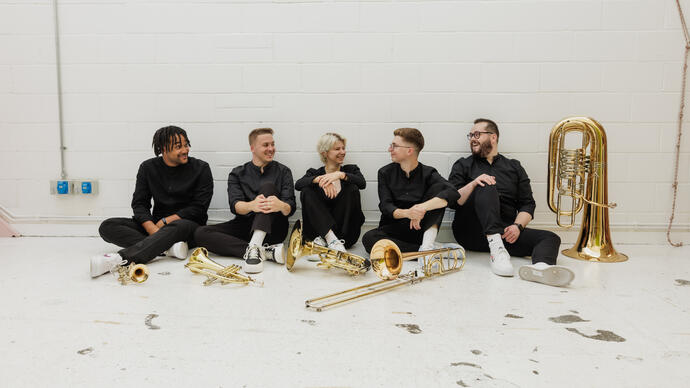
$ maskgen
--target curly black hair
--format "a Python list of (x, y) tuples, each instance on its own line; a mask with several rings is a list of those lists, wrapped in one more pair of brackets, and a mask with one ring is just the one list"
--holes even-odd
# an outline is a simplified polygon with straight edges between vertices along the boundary
[(167, 152), (171, 151), (176, 144), (180, 142), (183, 137), (186, 140), (187, 144), (191, 146), (189, 139), (185, 130), (176, 126), (168, 126), (160, 128), (156, 131), (153, 137), (152, 146), (154, 150), (154, 154), (157, 156), (161, 154), (165, 151)]

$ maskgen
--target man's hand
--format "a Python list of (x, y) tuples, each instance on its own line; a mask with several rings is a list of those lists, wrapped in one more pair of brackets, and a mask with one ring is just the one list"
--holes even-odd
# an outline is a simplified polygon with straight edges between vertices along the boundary
[(284, 202), (277, 197), (273, 195), (265, 198), (261, 201), (261, 211), (264, 213), (269, 213), (278, 212), (282, 210)]
[(263, 194), (259, 194), (255, 199), (249, 202), (250, 206), (250, 210), (255, 213), (264, 213), (264, 203), (266, 199), (266, 198)]
[(482, 187), (486, 185), (494, 185), (496, 184), (496, 180), (494, 176), (491, 176), (486, 174), (482, 174), (473, 180), (476, 186), (477, 185), (482, 186)]
[(520, 230), (517, 226), (513, 224), (506, 227), (502, 236), (501, 237), (506, 240), (506, 242), (513, 244), (519, 237), (520, 233)]

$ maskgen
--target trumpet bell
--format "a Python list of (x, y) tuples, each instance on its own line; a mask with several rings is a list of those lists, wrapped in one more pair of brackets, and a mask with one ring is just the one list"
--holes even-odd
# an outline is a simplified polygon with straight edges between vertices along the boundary
[(302, 231), (301, 224), (300, 220), (297, 220), (294, 225), (290, 234), (287, 251), (286, 260), (286, 267), (288, 271), (292, 271), (294, 265), (297, 258), (303, 256), (302, 252), (303, 248), (303, 236)]
[(147, 280), (149, 276), (149, 272), (147, 266), (143, 264), (137, 264), (130, 266), (128, 274), (131, 280), (136, 283), (141, 283)]

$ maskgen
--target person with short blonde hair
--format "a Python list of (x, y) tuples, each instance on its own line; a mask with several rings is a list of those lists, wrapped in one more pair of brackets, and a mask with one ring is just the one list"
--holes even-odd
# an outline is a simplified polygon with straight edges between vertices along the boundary
[(302, 204), (303, 232), (306, 239), (312, 240), (317, 244), (337, 250), (344, 251), (352, 246), (358, 240), (364, 220), (359, 191), (366, 187), (366, 182), (358, 166), (353, 164), (344, 164), (346, 139), (337, 133), (326, 133), (320, 137), (317, 143), (317, 150), (324, 165), (319, 168), (310, 168), (295, 184), (295, 189), (301, 191), (300, 198)]

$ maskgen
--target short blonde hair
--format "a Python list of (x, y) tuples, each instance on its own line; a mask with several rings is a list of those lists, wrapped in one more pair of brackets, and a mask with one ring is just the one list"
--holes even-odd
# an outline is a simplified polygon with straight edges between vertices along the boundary
[(330, 133), (326, 133), (319, 138), (317, 145), (317, 150), (319, 154), (321, 160), (325, 165), (326, 159), (324, 153), (328, 152), (334, 145), (337, 141), (341, 141), (346, 146), (346, 139), (340, 135), (336, 133), (332, 133), (328, 132)]

